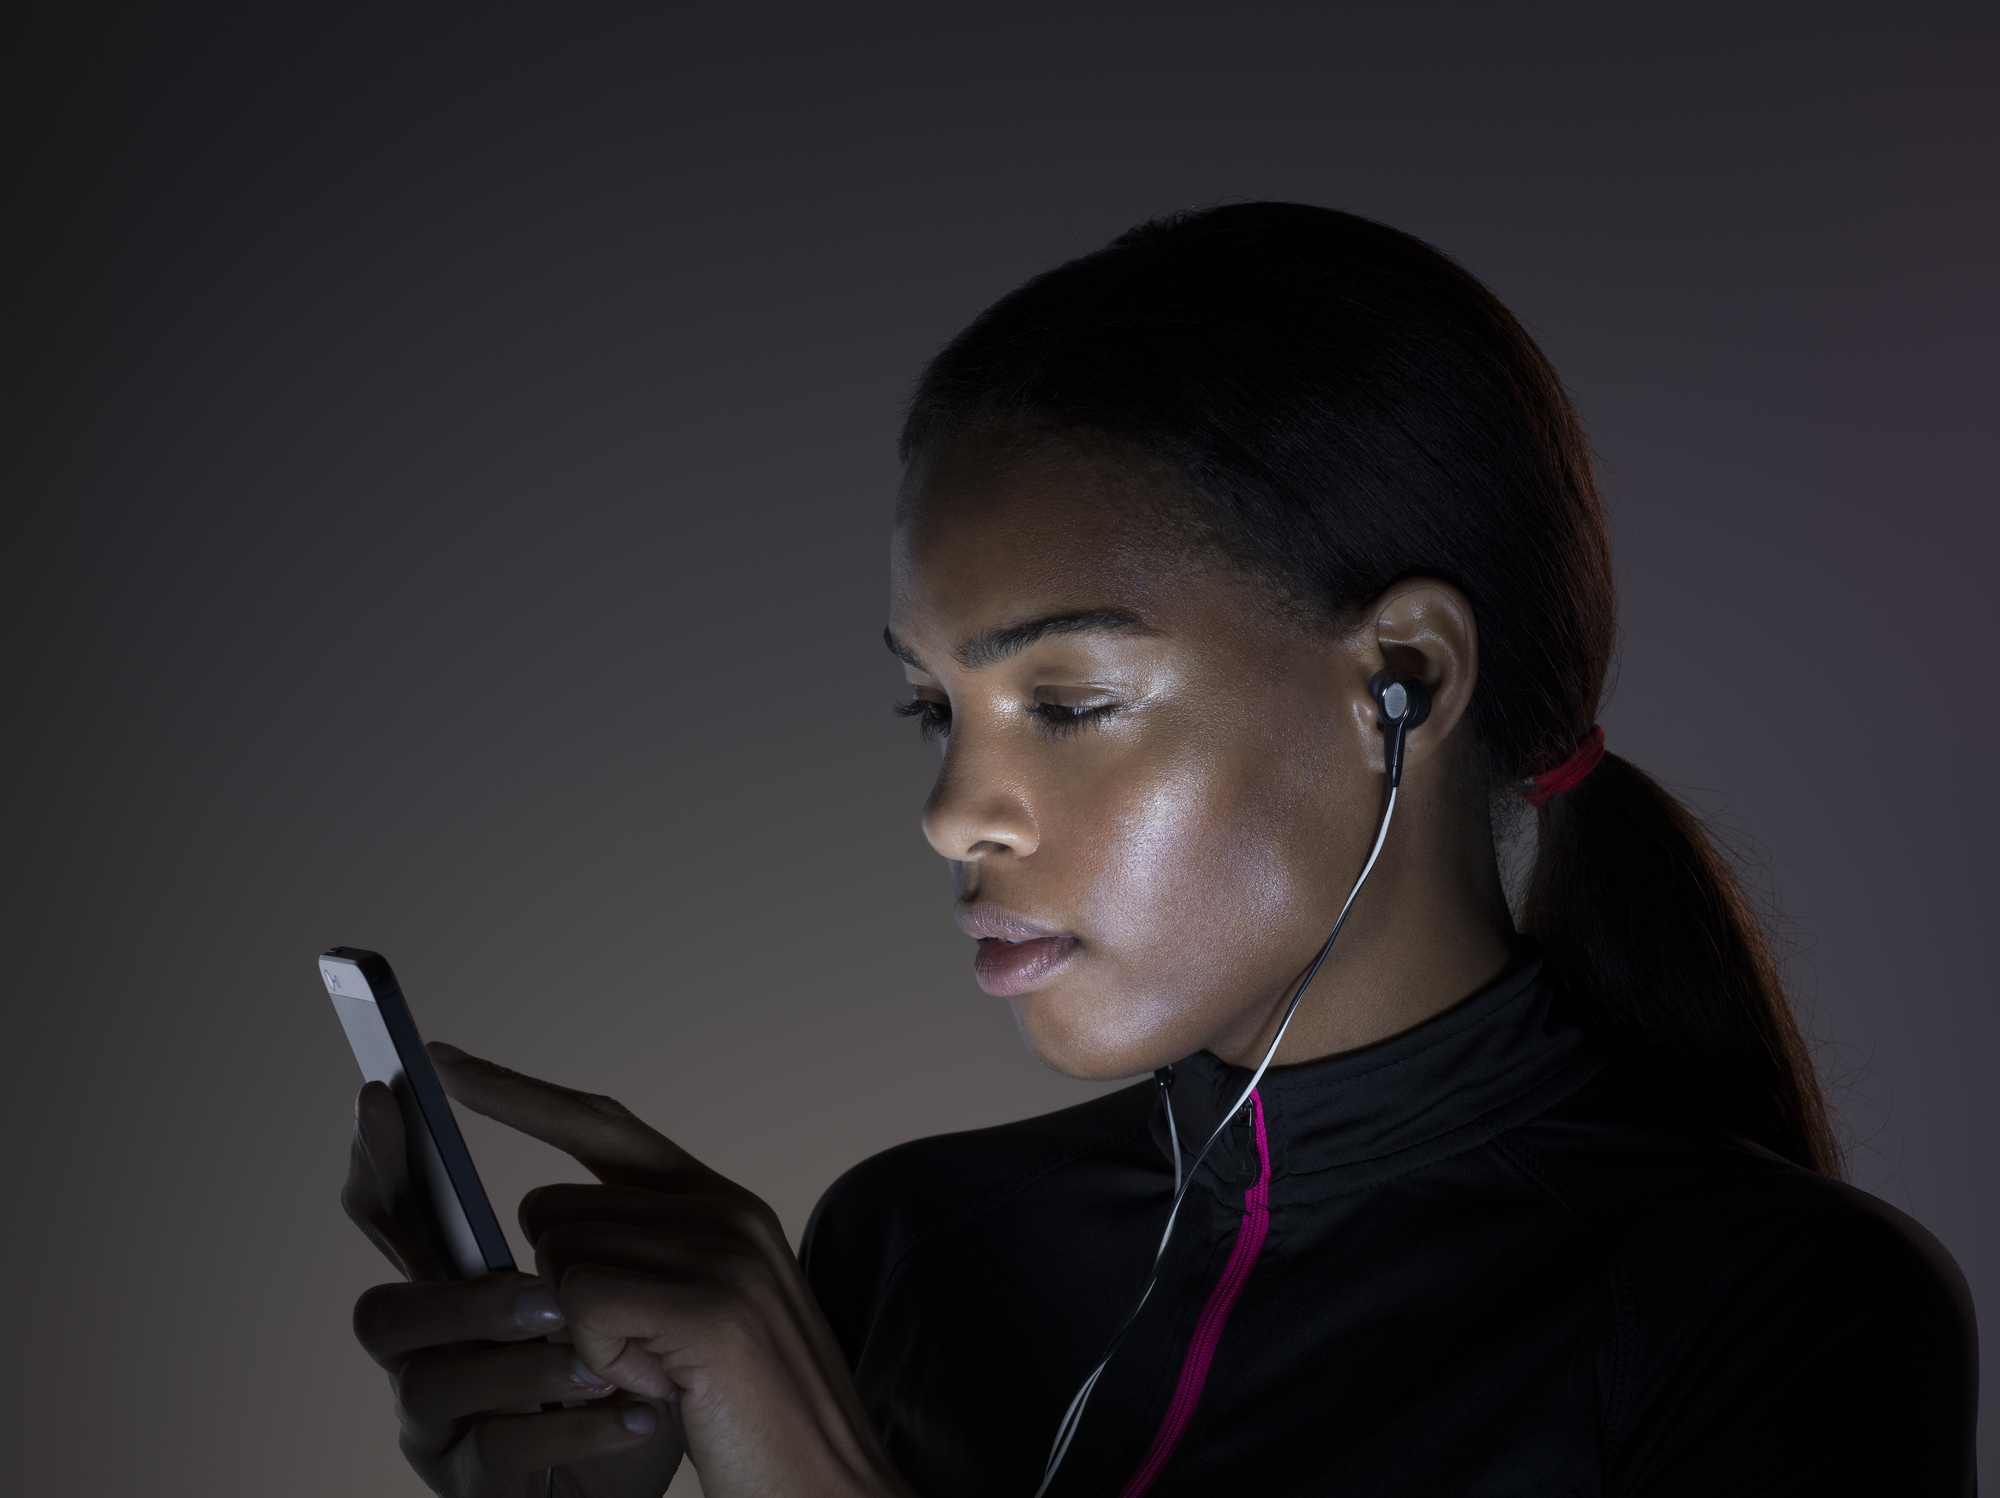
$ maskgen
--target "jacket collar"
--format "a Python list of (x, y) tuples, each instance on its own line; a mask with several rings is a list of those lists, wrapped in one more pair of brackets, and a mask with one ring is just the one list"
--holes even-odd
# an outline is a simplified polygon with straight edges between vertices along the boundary
[[(1362, 1050), (1268, 1070), (1258, 1086), (1272, 1168), (1273, 1205), (1359, 1188), (1368, 1181), (1483, 1142), (1524, 1106), (1535, 1112), (1580, 1085), (1604, 1064), (1581, 1030), (1562, 1015), (1538, 956), (1532, 956), (1488, 988), (1408, 1031)], [(1191, 1162), (1251, 1075), (1205, 1051), (1174, 1064), (1173, 1108), (1184, 1162)], [(1258, 1172), (1248, 1129), (1225, 1128), (1199, 1173), (1223, 1197), (1236, 1200)], [(1164, 1113), (1156, 1113), (1153, 1132), (1164, 1150), (1167, 1138)]]

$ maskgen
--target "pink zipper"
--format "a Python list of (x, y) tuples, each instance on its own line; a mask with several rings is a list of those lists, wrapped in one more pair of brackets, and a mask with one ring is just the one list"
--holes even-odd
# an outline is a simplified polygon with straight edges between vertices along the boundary
[(1232, 1253), (1204, 1308), (1188, 1350), (1167, 1413), (1141, 1465), (1122, 1490), (1119, 1498), (1141, 1498), (1157, 1479), (1189, 1425), (1202, 1392), (1224, 1326), (1260, 1252), (1268, 1232), (1270, 1164), (1260, 1095), (1253, 1091), (1250, 1099), (1259, 1177), (1246, 1193), (1245, 1207)]

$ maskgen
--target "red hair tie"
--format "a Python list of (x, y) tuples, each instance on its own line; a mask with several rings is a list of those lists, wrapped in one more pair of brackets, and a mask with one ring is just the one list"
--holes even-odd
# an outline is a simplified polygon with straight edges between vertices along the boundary
[(1534, 807), (1542, 807), (1554, 796), (1572, 789), (1586, 778), (1598, 764), (1605, 752), (1605, 736), (1602, 727), (1594, 724), (1582, 746), (1566, 761), (1546, 773), (1532, 777), (1520, 793)]

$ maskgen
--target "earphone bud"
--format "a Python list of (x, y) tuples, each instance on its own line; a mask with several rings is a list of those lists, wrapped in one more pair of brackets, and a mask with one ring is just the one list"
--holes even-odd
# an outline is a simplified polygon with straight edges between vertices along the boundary
[(1396, 670), (1385, 670), (1374, 674), (1368, 687), (1378, 706), (1378, 726), (1385, 735), (1385, 765), (1391, 791), (1399, 786), (1407, 732), (1425, 722), (1431, 709), (1431, 695), (1425, 684), (1412, 673)]

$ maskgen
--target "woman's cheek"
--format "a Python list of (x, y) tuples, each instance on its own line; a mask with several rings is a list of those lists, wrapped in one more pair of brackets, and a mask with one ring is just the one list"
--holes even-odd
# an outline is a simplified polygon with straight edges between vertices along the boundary
[(1092, 1011), (1075, 1016), (1080, 1030), (1099, 1030), (1099, 1043), (1153, 1047), (1169, 1032), (1199, 1037), (1184, 1048), (1196, 1049), (1209, 1033), (1228, 1024), (1245, 1005), (1265, 1003), (1291, 972), (1284, 936), (1300, 909), (1299, 873), (1271, 818), (1226, 793), (1213, 777), (1185, 776), (1126, 797), (1118, 811), (1078, 840), (1079, 851), (1088, 849), (1077, 883), (1089, 892), (1087, 922), (1097, 960), (1077, 995)]
[(1149, 776), (1135, 773), (1094, 800), (1094, 814), (1075, 823), (1081, 875), (1097, 936), (1108, 948), (1123, 948), (1137, 941), (1156, 946), (1164, 937), (1172, 944), (1197, 933), (1212, 917), (1211, 892), (1217, 880), (1216, 856), (1227, 840), (1219, 836), (1215, 809), (1203, 794), (1203, 781), (1191, 775)]

